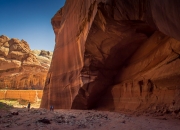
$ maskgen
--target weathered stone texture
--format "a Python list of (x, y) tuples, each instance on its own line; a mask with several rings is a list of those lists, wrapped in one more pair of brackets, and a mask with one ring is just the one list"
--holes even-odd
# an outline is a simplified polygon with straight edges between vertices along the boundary
[(75, 1), (71, 0), (67, 0), (65, 6), (58, 11), (52, 19), (52, 24), (56, 37), (56, 43), (50, 69), (47, 77), (42, 100), (41, 107), (47, 108), (52, 104), (57, 108), (90, 109), (95, 108), (99, 109), (118, 110), (130, 109), (131, 110), (154, 108), (179, 110), (180, 106), (179, 102), (180, 98), (179, 78), (180, 72), (179, 63), (180, 45), (179, 38), (180, 26), (179, 24), (180, 20), (179, 9), (180, 2), (175, 0), (120, 0), (116, 1), (112, 0), (79, 0)]
[(52, 54), (52, 52), (46, 51), (41, 51), (37, 54), (38, 50), (31, 51), (31, 50), (27, 42), (23, 40), (21, 40), (14, 38), (10, 39), (6, 36), (2, 35), (0, 37), (0, 88), (3, 89), (43, 89), (47, 73), (50, 65)]

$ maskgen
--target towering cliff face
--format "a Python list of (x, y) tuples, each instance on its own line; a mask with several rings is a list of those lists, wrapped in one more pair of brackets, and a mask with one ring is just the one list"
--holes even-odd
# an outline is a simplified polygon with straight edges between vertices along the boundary
[(179, 110), (180, 106), (179, 102), (180, 98), (179, 78), (180, 74), (179, 60), (180, 44), (179, 39), (180, 26), (179, 24), (180, 20), (179, 9), (180, 2), (167, 0), (120, 0), (116, 1), (112, 0), (81, 0), (75, 1), (71, 0), (67, 0), (65, 6), (58, 11), (52, 19), (52, 23), (56, 38), (56, 43), (54, 53), (45, 86), (41, 107), (48, 108), (52, 103), (57, 108), (89, 109), (94, 108), (101, 109), (120, 110), (129, 109), (133, 110), (142, 109), (158, 109), (172, 111)]
[(53, 55), (47, 52), (48, 54), (44, 53), (47, 51), (39, 51), (39, 55), (37, 50), (32, 52), (27, 42), (23, 40), (16, 39), (14, 38), (10, 39), (3, 35), (1, 36), (0, 37), (0, 88), (2, 89), (6, 88), (7, 89), (43, 89), (46, 77), (49, 67), (50, 61), (51, 63), (51, 56)]

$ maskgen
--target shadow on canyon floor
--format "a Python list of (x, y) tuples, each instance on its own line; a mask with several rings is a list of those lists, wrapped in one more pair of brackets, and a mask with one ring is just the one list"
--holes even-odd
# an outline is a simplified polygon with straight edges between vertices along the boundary
[(11, 105), (9, 105), (5, 103), (0, 101), (0, 110), (8, 110), (13, 108), (13, 106)]

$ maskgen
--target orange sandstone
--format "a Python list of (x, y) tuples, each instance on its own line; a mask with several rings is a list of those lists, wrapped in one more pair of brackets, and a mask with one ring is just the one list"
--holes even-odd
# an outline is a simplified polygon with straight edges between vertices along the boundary
[(58, 11), (52, 19), (52, 24), (56, 37), (56, 43), (50, 69), (47, 76), (41, 106), (43, 108), (48, 108), (52, 104), (57, 108), (89, 109), (126, 110), (140, 110), (155, 109), (174, 111), (180, 109), (179, 98), (180, 91), (179, 84), (180, 69), (179, 64), (180, 44), (179, 39), (180, 25), (179, 27), (180, 18), (178, 12), (180, 12), (180, 2), (167, 0), (142, 0), (138, 1), (126, 0), (120, 0), (116, 1), (112, 0), (67, 0), (65, 6)]

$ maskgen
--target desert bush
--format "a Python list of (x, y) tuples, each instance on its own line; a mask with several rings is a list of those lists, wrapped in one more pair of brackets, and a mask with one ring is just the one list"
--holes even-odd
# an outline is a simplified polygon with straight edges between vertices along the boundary
[(18, 101), (20, 105), (26, 105), (30, 102), (28, 100), (20, 99)]

